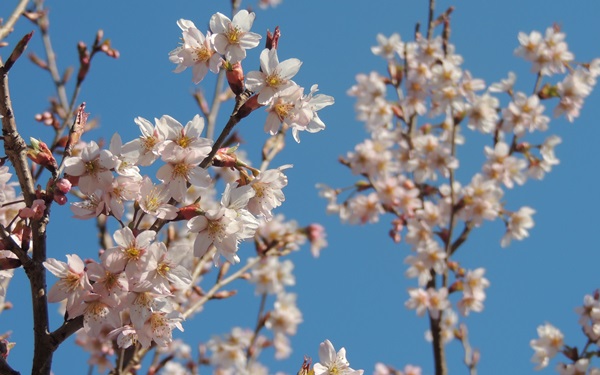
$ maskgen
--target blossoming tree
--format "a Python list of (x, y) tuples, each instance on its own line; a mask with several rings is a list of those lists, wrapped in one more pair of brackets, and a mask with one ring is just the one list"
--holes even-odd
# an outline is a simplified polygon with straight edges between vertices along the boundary
[[(295, 284), (293, 253), (307, 246), (315, 257), (326, 244), (323, 226), (315, 223), (299, 223), (282, 215), (291, 173), (303, 162), (301, 138), (327, 137), (325, 121), (334, 97), (319, 93), (318, 86), (302, 75), (302, 52), (285, 43), (285, 24), (263, 33), (254, 22), (267, 13), (254, 13), (252, 6), (274, 7), (279, 1), (260, 1), (251, 5), (232, 0), (229, 12), (173, 18), (172, 47), (162, 55), (174, 71), (197, 85), (194, 114), (186, 118), (169, 112), (135, 114), (127, 125), (137, 129), (137, 135), (104, 124), (106, 140), (94, 134), (100, 120), (93, 102), (85, 99), (87, 83), (96, 75), (102, 76), (106, 58), (121, 58), (116, 34), (113, 43), (99, 30), (91, 45), (77, 44), (78, 66), (60, 71), (52, 36), (50, 2), (21, 0), (0, 26), (0, 39), (11, 40), (2, 54), (0, 81), (4, 156), (0, 160), (0, 310), (26, 308), (5, 302), (19, 276), (27, 279), (33, 314), (32, 374), (50, 374), (53, 357), (71, 336), (89, 355), (89, 372), (168, 374), (266, 374), (265, 357), (292, 358), (295, 364), (287, 373), (361, 375), (354, 360), (351, 367), (341, 343), (332, 344), (323, 328), (319, 347), (292, 352), (291, 341), (304, 317), (290, 288)], [(528, 205), (513, 205), (506, 192), (535, 179), (540, 180), (559, 163), (554, 148), (562, 142), (553, 130), (551, 116), (576, 120), (600, 73), (600, 60), (577, 61), (560, 26), (519, 34), (515, 54), (530, 63), (536, 80), (529, 88), (513, 73), (491, 85), (470, 72), (452, 41), (452, 8), (437, 13), (431, 0), (429, 20), (411, 36), (377, 34), (371, 52), (384, 63), (382, 71), (358, 75), (348, 94), (356, 98), (357, 119), (364, 122), (370, 136), (339, 160), (358, 180), (348, 189), (320, 185), (320, 194), (328, 200), (327, 211), (354, 225), (390, 220), (389, 236), (407, 253), (405, 264), (395, 268), (413, 281), (404, 306), (427, 318), (436, 374), (448, 374), (447, 346), (456, 341), (463, 345), (465, 365), (475, 374), (481, 353), (472, 349), (467, 334), (468, 315), (482, 312), (490, 282), (483, 263), (470, 267), (458, 256), (474, 234), (489, 221), (502, 221), (505, 229), (497, 244), (504, 247), (529, 236), (536, 210)], [(531, 342), (538, 368), (544, 368), (560, 351), (568, 358), (558, 366), (559, 373), (597, 373), (591, 362), (600, 333), (600, 296), (588, 295), (579, 311), (587, 342), (582, 350), (564, 345), (563, 333), (549, 323), (538, 327), (539, 338)], [(198, 344), (176, 338), (194, 320), (202, 320), (205, 306), (240, 297), (232, 285), (250, 284), (250, 293), (259, 296), (258, 311), (241, 308), (239, 315), (257, 315), (253, 327), (235, 327)], [(11, 74), (30, 61), (54, 83), (54, 98), (37, 110), (36, 121), (47, 126), (28, 129), (9, 91), (19, 80)], [(98, 236), (80, 249), (55, 249), (47, 239), (62, 221), (68, 206), (74, 218), (96, 228)], [(476, 145), (475, 137), (486, 160), (472, 171), (464, 171), (459, 149)], [(0, 373), (16, 374), (9, 351), (15, 344), (8, 331), (0, 343)], [(422, 374), (420, 366), (376, 363), (375, 374)], [(244, 125), (264, 134), (257, 150), (242, 143)], [(11, 33), (18, 21), (36, 29), (24, 36)]]

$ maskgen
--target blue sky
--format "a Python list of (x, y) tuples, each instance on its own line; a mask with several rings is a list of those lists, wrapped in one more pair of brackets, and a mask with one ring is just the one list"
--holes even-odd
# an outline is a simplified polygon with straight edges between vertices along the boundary
[[(285, 0), (276, 9), (259, 10), (252, 30), (260, 33), (279, 25), (282, 31), (279, 54), (281, 60), (296, 57), (304, 63), (295, 81), (305, 87), (317, 82), (322, 93), (336, 97), (336, 104), (323, 110), (320, 115), (328, 129), (318, 134), (301, 134), (302, 143), (296, 144), (292, 139), (273, 165), (292, 163), (284, 206), (278, 211), (302, 224), (321, 222), (328, 230), (329, 247), (315, 260), (306, 249), (293, 255), (297, 285), (293, 288), (305, 320), (292, 340), (294, 352), (287, 361), (274, 361), (269, 350), (260, 359), (274, 371), (296, 372), (305, 354), (317, 359), (318, 343), (329, 338), (337, 348), (345, 345), (351, 365), (370, 373), (378, 360), (400, 368), (409, 363), (422, 366), (425, 374), (433, 374), (431, 347), (423, 338), (428, 323), (403, 307), (408, 289), (416, 284), (403, 276), (408, 246), (395, 244), (387, 237), (389, 218), (383, 217), (379, 224), (357, 227), (340, 224), (338, 218), (325, 216), (325, 201), (318, 197), (314, 185), (319, 182), (342, 187), (356, 180), (337, 160), (366, 136), (363, 125), (355, 120), (354, 99), (345, 95), (357, 73), (385, 72), (385, 62), (369, 52), (377, 33), (400, 33), (404, 40), (411, 40), (416, 22), (426, 23), (427, 1), (373, 1), (352, 3), (332, 0)], [(532, 373), (530, 340), (536, 336), (536, 327), (548, 321), (564, 331), (567, 343), (581, 347), (584, 343), (574, 310), (598, 285), (599, 250), (597, 232), (600, 197), (597, 193), (600, 93), (590, 95), (579, 119), (572, 125), (561, 119), (552, 122), (549, 132), (564, 139), (556, 151), (561, 163), (542, 181), (532, 181), (507, 193), (506, 200), (513, 209), (525, 205), (535, 208), (535, 227), (526, 241), (514, 242), (507, 250), (499, 247), (504, 228), (500, 222), (488, 223), (474, 233), (457, 257), (468, 268), (485, 267), (491, 284), (483, 313), (468, 316), (471, 344), (481, 350), (480, 374)], [(127, 140), (139, 135), (134, 117), (155, 118), (167, 113), (184, 124), (198, 112), (190, 94), (194, 89), (190, 72), (175, 74), (166, 54), (177, 45), (181, 33), (175, 22), (181, 18), (191, 19), (202, 30), (216, 10), (228, 14), (230, 4), (226, 0), (150, 2), (143, 1), (82, 2), (49, 0), (52, 36), (61, 69), (77, 63), (76, 44), (80, 39), (90, 44), (100, 27), (122, 55), (117, 61), (98, 55), (79, 99), (87, 102), (87, 111), (100, 121), (100, 128), (86, 135), (87, 139), (108, 138), (117, 131)], [(529, 64), (513, 55), (519, 31), (544, 30), (555, 22), (566, 32), (568, 45), (578, 61), (588, 61), (600, 55), (600, 30), (596, 27), (600, 3), (591, 1), (504, 1), (437, 1), (438, 13), (454, 4), (451, 40), (465, 60), (463, 67), (490, 84), (506, 77), (508, 70), (517, 73), (518, 89), (530, 91), (535, 77), (529, 73)], [(53, 89), (48, 75), (23, 58), (10, 73), (12, 98), (19, 127), (25, 136), (50, 137), (50, 133), (32, 119), (34, 115), (46, 109)], [(213, 334), (227, 333), (234, 326), (253, 326), (259, 303), (251, 288), (239, 283), (240, 296), (226, 301), (211, 302), (203, 312), (184, 324), (188, 340), (205, 341)], [(11, 341), (17, 341), (8, 362), (23, 373), (29, 372), (31, 347), (30, 303), (23, 273), (19, 271), (7, 295), (15, 308), (0, 315), (0, 332), (12, 330)], [(67, 207), (55, 207), (49, 228), (50, 256), (61, 259), (73, 252), (91, 258), (98, 251), (93, 221), (73, 222)], [(55, 375), (86, 371), (87, 355), (70, 341), (55, 355)], [(260, 146), (267, 136), (262, 129), (264, 119), (259, 115), (238, 125), (250, 157), (258, 161)], [(466, 175), (470, 175), (483, 159), (483, 139), (466, 130), (467, 144), (459, 149)], [(464, 372), (461, 347), (456, 342), (447, 347), (451, 373)], [(22, 18), (8, 40), (12, 45), (34, 26)], [(28, 49), (43, 56), (40, 38), (36, 33)], [(15, 1), (1, 3), (0, 14), (5, 17), (14, 6)], [(230, 106), (224, 105), (218, 126), (224, 125)], [(251, 247), (241, 247), (241, 261), (251, 256)], [(258, 62), (259, 48), (249, 52), (250, 60)], [(56, 328), (62, 318), (50, 306)], [(211, 79), (201, 85), (211, 93)], [(5, 59), (10, 50), (4, 48), (0, 53)], [(256, 7), (254, 0), (242, 4)]]

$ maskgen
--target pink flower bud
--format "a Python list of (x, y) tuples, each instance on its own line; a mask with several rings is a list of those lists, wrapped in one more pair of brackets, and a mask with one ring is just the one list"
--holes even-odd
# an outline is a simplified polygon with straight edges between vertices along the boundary
[(56, 182), (56, 186), (61, 193), (66, 194), (71, 190), (72, 186), (71, 182), (68, 179), (62, 178)]
[(245, 87), (244, 82), (244, 75), (242, 66), (240, 62), (234, 64), (230, 64), (230, 63), (226, 61), (224, 65), (226, 69), (226, 75), (229, 86), (233, 93), (237, 96), (244, 92)]
[(53, 199), (56, 203), (60, 205), (65, 205), (63, 204), (67, 203), (67, 197), (64, 195), (58, 192), (56, 192), (53, 197)]

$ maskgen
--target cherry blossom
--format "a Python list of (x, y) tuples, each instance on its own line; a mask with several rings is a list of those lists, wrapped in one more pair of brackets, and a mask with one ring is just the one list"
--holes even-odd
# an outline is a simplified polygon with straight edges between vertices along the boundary
[(57, 277), (59, 278), (58, 283), (54, 284), (48, 293), (48, 302), (58, 302), (67, 299), (67, 311), (71, 317), (78, 316), (75, 312), (76, 307), (83, 303), (83, 299), (92, 288), (85, 270), (85, 265), (79, 256), (75, 254), (67, 255), (68, 262), (67, 263), (51, 258), (44, 262), (44, 267)]
[(214, 73), (218, 73), (221, 62), (219, 54), (216, 53), (211, 33), (208, 31), (205, 37), (196, 27), (192, 21), (181, 19), (177, 23), (182, 31), (183, 42), (181, 46), (173, 50), (169, 54), (169, 58), (171, 62), (178, 64), (173, 72), (179, 73), (190, 67), (192, 68), (192, 80), (196, 85), (202, 81), (209, 70)]
[(355, 370), (349, 367), (349, 363), (346, 358), (346, 352), (345, 348), (342, 348), (336, 353), (332, 343), (328, 340), (326, 340), (320, 344), (319, 351), (319, 362), (314, 364), (314, 371), (315, 375), (362, 375), (364, 371), (362, 370)]
[(255, 17), (255, 13), (249, 13), (246, 9), (241, 9), (231, 20), (221, 13), (217, 13), (212, 16), (210, 20), (210, 28), (213, 33), (214, 46), (217, 52), (225, 56), (225, 59), (234, 64), (242, 60), (246, 57), (246, 49), (250, 49), (255, 47), (260, 43), (261, 36), (250, 31)]
[(247, 74), (246, 81), (246, 85), (247, 89), (258, 93), (258, 104), (266, 104), (270, 102), (275, 94), (291, 86), (296, 84), (290, 79), (295, 76), (303, 63), (299, 60), (294, 58), (286, 60), (280, 63), (277, 54), (277, 49), (264, 49), (260, 56), (260, 61), (261, 71), (252, 71)]
[(69, 157), (65, 161), (65, 172), (69, 175), (79, 177), (79, 181), (78, 185), (81, 191), (86, 194), (92, 194), (97, 189), (103, 189), (107, 188), (112, 184), (113, 177), (111, 170), (117, 166), (118, 162), (116, 157), (108, 150), (100, 150), (99, 146), (92, 140), (88, 146), (84, 148), (80, 156)]

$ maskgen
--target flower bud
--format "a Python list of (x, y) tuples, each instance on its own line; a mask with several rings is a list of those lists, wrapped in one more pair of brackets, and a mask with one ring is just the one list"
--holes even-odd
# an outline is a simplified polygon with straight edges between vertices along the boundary
[(84, 101), (79, 107), (77, 111), (76, 118), (75, 122), (69, 134), (67, 142), (65, 151), (68, 156), (71, 156), (71, 152), (73, 147), (78, 143), (84, 131), (85, 126), (89, 115), (89, 113), (84, 112), (85, 107), (86, 103)]
[(63, 194), (59, 192), (55, 192), (54, 196), (53, 194), (53, 199), (57, 204), (62, 205), (66, 204), (67, 202), (67, 197)]
[(244, 92), (245, 87), (244, 82), (244, 75), (242, 66), (240, 62), (233, 64), (227, 61), (223, 64), (226, 70), (226, 75), (229, 86), (233, 93), (237, 96)]
[(59, 191), (63, 194), (65, 194), (69, 192), (71, 190), (72, 186), (71, 182), (68, 179), (62, 178), (56, 182), (56, 186)]
[(272, 34), (268, 29), (267, 31), (267, 35), (265, 48), (270, 50), (273, 49), (277, 49), (278, 47), (278, 43), (280, 36), (281, 35), (279, 26), (276, 26), (274, 31)]
[(222, 148), (218, 150), (213, 160), (213, 166), (220, 167), (231, 168), (235, 168), (238, 164), (238, 160), (235, 152), (237, 149), (237, 145), (236, 147), (226, 148)]
[(32, 137), (30, 138), (31, 144), (27, 151), (27, 155), (33, 162), (42, 166), (49, 170), (54, 176), (58, 167), (57, 163), (51, 151), (45, 143), (36, 139)]
[(204, 211), (200, 209), (200, 203), (196, 203), (180, 208), (178, 212), (177, 211), (177, 216), (173, 221), (189, 220), (194, 217), (198, 216), (204, 213)]

